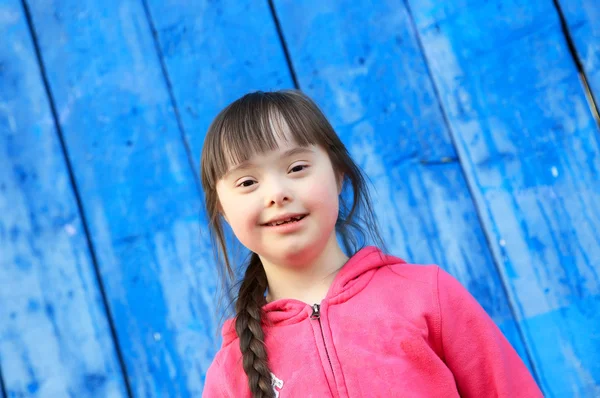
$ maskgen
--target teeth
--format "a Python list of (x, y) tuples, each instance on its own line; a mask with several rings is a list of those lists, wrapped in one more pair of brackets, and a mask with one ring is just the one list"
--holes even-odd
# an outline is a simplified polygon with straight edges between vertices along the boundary
[(267, 224), (270, 226), (277, 226), (293, 221), (299, 221), (304, 216), (298, 216), (296, 217), (292, 217), (288, 219), (275, 222)]

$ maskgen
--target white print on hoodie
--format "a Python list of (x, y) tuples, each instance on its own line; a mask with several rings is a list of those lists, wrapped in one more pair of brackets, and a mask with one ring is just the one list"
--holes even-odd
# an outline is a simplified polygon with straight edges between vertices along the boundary
[(283, 381), (279, 379), (272, 373), (271, 372), (272, 384), (273, 390), (275, 394), (275, 398), (279, 398), (279, 393), (283, 386)]

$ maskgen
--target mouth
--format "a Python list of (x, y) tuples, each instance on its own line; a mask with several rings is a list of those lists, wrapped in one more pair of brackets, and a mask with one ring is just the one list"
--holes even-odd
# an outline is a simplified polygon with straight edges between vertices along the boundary
[(305, 218), (308, 214), (306, 214), (302, 215), (292, 216), (285, 219), (282, 219), (275, 221), (263, 224), (261, 225), (264, 226), (273, 227), (297, 222)]

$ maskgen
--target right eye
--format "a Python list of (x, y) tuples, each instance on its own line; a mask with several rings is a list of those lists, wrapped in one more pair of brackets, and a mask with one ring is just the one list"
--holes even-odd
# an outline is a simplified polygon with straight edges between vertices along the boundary
[(248, 179), (243, 181), (238, 184), (238, 187), (249, 187), (255, 184), (256, 182), (256, 181)]

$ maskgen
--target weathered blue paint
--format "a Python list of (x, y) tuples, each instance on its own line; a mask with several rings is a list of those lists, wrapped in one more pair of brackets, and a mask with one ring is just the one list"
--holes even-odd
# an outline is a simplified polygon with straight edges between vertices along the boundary
[[(275, 1), (301, 87), (316, 98), (376, 187), (375, 200), (389, 250), (414, 262), (437, 262), (459, 278), (485, 307), (526, 361), (528, 353), (547, 396), (594, 396), (600, 394), (599, 288), (600, 221), (599, 132), (591, 117), (551, 0), (520, 5), (512, 1), (414, 1), (354, 2), (343, 7), (326, 2)], [(116, 328), (135, 397), (199, 396), (205, 372), (220, 341), (215, 332), (216, 275), (205, 228), (196, 176), (201, 145), (208, 123), (223, 106), (247, 91), (293, 86), (266, 2), (199, 2), (144, 0), (33, 1), (29, 2), (51, 89)], [(124, 396), (125, 392), (73, 194), (20, 5), (13, 0), (0, 0), (0, 257), (0, 365), (8, 396)], [(560, 1), (591, 87), (598, 99), (598, 7), (590, 0)], [(409, 5), (416, 23), (416, 34), (404, 3)], [(423, 44), (427, 69), (417, 39)]]
[(246, 0), (225, 3), (215, 2), (191, 2), (183, 0), (146, 0), (157, 34), (160, 48), (173, 90), (173, 94), (179, 110), (186, 140), (189, 144), (195, 165), (199, 166), (199, 160), (205, 133), (216, 114), (228, 104), (247, 92), (259, 90), (273, 90), (293, 87), (282, 49), (267, 2)]
[(7, 398), (7, 395), (4, 386), (4, 380), (1, 369), (0, 367), (0, 397), (5, 398)]
[(513, 304), (542, 387), (548, 396), (595, 396), (600, 394), (600, 323), (597, 315), (600, 311), (600, 166), (599, 133), (590, 111), (552, 1), (531, 2), (497, 1), (482, 2), (466, 1), (446, 2), (419, 0), (409, 2), (431, 73), (449, 123), (451, 132), (497, 263)]
[(372, 3), (357, 1), (340, 6), (329, 1), (276, 1), (276, 7), (300, 85), (305, 91), (319, 102), (355, 158), (366, 172), (374, 184), (376, 209), (389, 250), (411, 262), (440, 264), (461, 280), (494, 319), (527, 363), (527, 354), (490, 252), (463, 174), (450, 138), (407, 12), (400, 0)]
[(9, 397), (126, 397), (125, 387), (102, 301), (78, 208), (48, 100), (28, 27), (21, 3), (16, 0), (0, 0), (0, 151), (0, 364), (5, 391), (0, 392)]
[(596, 106), (600, 106), (598, 102), (600, 99), (600, 6), (597, 0), (559, 0), (558, 2), (565, 18), (569, 31), (588, 82), (596, 100)]
[(145, 11), (141, 1), (45, 1), (31, 0), (29, 4), (49, 82), (91, 235), (116, 330), (134, 395), (141, 397), (183, 397), (200, 395), (205, 373), (217, 346), (215, 304), (216, 278), (202, 218), (200, 195), (178, 126)]

